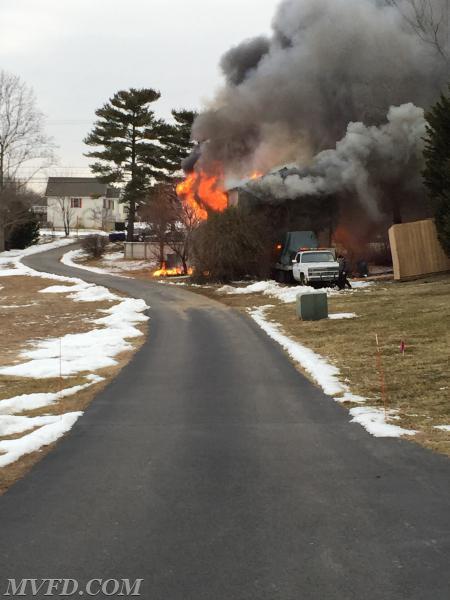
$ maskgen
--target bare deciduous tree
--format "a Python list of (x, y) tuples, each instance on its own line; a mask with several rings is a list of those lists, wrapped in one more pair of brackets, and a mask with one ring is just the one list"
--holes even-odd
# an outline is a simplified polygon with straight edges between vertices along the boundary
[(175, 216), (175, 209), (177, 198), (174, 185), (169, 183), (160, 183), (152, 187), (149, 191), (147, 196), (139, 209), (139, 213), (143, 221), (147, 223), (153, 240), (158, 243), (158, 254), (156, 257), (162, 269), (165, 261), (164, 250), (169, 238), (171, 232), (174, 228)]
[(67, 197), (58, 197), (57, 200), (57, 205), (56, 207), (62, 218), (65, 235), (66, 237), (69, 236), (73, 223), (75, 212), (71, 204), (71, 199)]
[[(24, 187), (35, 173), (54, 162), (54, 147), (50, 139), (43, 132), (43, 115), (37, 108), (32, 90), (15, 75), (0, 70), (0, 251), (4, 249), (5, 237), (5, 231), (14, 215), (19, 219), (18, 212), (12, 209), (10, 204), (17, 195), (17, 191), (20, 187)], [(25, 178), (20, 169), (26, 165), (31, 165), (32, 171)]]
[[(54, 162), (54, 146), (50, 138), (45, 135), (43, 114), (37, 109), (33, 91), (15, 75), (0, 70), (0, 190), (8, 180), (21, 180), (28, 179), (38, 171)], [(20, 177), (20, 169), (27, 163), (33, 163), (33, 173), (26, 178)]]
[(449, 0), (385, 0), (386, 4), (396, 8), (412, 31), (417, 35), (420, 40), (435, 50), (442, 58), (446, 63), (450, 63), (449, 48)]
[(193, 233), (198, 227), (200, 223), (196, 210), (191, 206), (184, 202), (179, 201), (175, 211), (175, 225), (173, 233), (168, 238), (168, 245), (175, 253), (181, 261), (183, 269), (183, 274), (188, 275), (188, 263), (192, 249)]

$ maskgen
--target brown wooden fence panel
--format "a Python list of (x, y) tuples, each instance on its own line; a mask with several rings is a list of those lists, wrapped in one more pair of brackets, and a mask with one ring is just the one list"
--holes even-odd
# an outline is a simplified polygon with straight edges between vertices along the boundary
[(436, 228), (433, 220), (428, 219), (409, 223), (394, 225), (389, 229), (389, 237), (392, 255), (394, 271), (394, 279), (399, 280), (406, 279), (429, 274), (450, 271), (450, 260), (444, 252), (438, 240)]

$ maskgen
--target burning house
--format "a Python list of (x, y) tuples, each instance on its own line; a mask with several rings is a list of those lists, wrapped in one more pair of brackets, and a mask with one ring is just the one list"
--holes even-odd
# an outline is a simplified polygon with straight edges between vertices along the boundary
[[(186, 162), (187, 179), (179, 186), (179, 193), (204, 220), (210, 211), (221, 211), (230, 206), (254, 203), (276, 213), (314, 212), (312, 202), (316, 202), (318, 213), (327, 213), (328, 226), (336, 228), (357, 222), (359, 230), (374, 232), (390, 223), (428, 215), (421, 178), (425, 124), (424, 112), (436, 99), (447, 83), (449, 39), (444, 21), (440, 23), (438, 47), (419, 36), (406, 15), (410, 4), (405, 0), (394, 3), (377, 0), (283, 0), (274, 17), (272, 34), (245, 41), (225, 54), (220, 63), (226, 83), (206, 110), (198, 115), (193, 127), (193, 138), (199, 142), (196, 150)], [(442, 14), (443, 0), (429, 0), (435, 15)], [(274, 170), (281, 163), (289, 167)], [(339, 215), (336, 221), (336, 201)]]

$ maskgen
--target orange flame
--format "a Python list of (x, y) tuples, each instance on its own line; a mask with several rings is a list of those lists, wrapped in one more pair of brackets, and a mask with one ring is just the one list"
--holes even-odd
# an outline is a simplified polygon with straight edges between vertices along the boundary
[(227, 208), (228, 203), (228, 199), (227, 195), (223, 189), (220, 176), (208, 175), (201, 171), (195, 171), (187, 175), (184, 181), (178, 184), (176, 190), (179, 197), (189, 206), (194, 209), (195, 213), (200, 220), (206, 220), (208, 217), (208, 211), (217, 211), (221, 212)]
[(263, 175), (263, 173), (259, 171), (255, 171), (253, 172), (252, 172), (249, 178), (249, 179), (254, 180), (261, 178)]
[[(184, 275), (183, 270), (183, 269), (179, 267), (168, 269), (167, 268), (165, 263), (163, 263), (162, 267), (159, 269), (153, 272), (153, 277), (167, 277), (180, 275)], [(193, 271), (191, 267), (190, 269), (189, 267), (187, 275), (192, 275)]]

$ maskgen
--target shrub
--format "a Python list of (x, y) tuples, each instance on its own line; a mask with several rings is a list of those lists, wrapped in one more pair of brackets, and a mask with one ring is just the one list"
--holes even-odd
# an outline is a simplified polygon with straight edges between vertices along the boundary
[(7, 247), (10, 249), (23, 249), (38, 242), (39, 238), (39, 223), (35, 215), (30, 212), (30, 218), (26, 221), (14, 226), (7, 237)]
[(97, 259), (102, 257), (105, 253), (108, 242), (107, 236), (93, 235), (87, 237), (82, 240), (82, 247), (86, 254), (91, 258)]
[(250, 276), (257, 277), (267, 277), (270, 272), (270, 255), (271, 245), (268, 238), (264, 219), (237, 208), (229, 208), (223, 212), (211, 214), (208, 220), (201, 224), (195, 233), (193, 247), (193, 265), (197, 279), (207, 278), (214, 281), (226, 282)]

